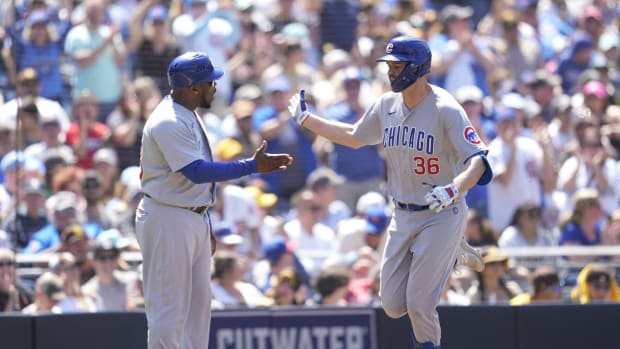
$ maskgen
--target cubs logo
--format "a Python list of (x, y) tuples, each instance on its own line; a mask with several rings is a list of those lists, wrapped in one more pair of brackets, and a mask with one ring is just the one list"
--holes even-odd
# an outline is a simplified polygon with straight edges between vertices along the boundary
[(481, 140), (472, 126), (467, 126), (464, 130), (464, 138), (470, 143), (476, 145), (481, 144)]
[(385, 52), (388, 54), (391, 54), (393, 49), (393, 45), (394, 44), (390, 43), (386, 46), (386, 48)]

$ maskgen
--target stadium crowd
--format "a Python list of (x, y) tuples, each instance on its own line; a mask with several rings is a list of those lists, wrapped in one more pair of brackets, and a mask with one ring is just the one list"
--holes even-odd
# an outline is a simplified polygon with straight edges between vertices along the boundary
[[(620, 302), (616, 279), (618, 256), (544, 256), (508, 257), (503, 248), (620, 245), (620, 5), (610, 0), (358, 0), (5, 0), (0, 6), (0, 311), (45, 312), (91, 312), (143, 308), (140, 265), (124, 261), (122, 251), (139, 251), (134, 232), (134, 212), (142, 196), (139, 176), (141, 132), (146, 119), (168, 89), (167, 64), (182, 51), (204, 51), (224, 71), (212, 109), (201, 111), (215, 159), (226, 161), (250, 157), (263, 139), (268, 139), (270, 153), (288, 152), (296, 159), (287, 171), (266, 175), (255, 175), (217, 185), (217, 204), (210, 209), (218, 244), (212, 268), (214, 308), (277, 306), (355, 306), (378, 305), (378, 266), (391, 214), (390, 196), (385, 191), (385, 170), (381, 146), (354, 150), (333, 144), (298, 126), (287, 113), (289, 97), (303, 87), (311, 108), (331, 119), (354, 123), (379, 95), (389, 90), (385, 65), (374, 62), (392, 36), (407, 34), (428, 40), (432, 53), (431, 81), (454, 94), (489, 149), (488, 158), (495, 176), (489, 186), (477, 186), (464, 195), (470, 208), (466, 239), (483, 252), (484, 272), (457, 269), (442, 295), (442, 304), (525, 304), (541, 302)], [(18, 268), (38, 266), (44, 272), (32, 278), (21, 278)], [(19, 256), (29, 257), (47, 255), (46, 262), (17, 263)], [(557, 267), (567, 260), (581, 266), (570, 274)]]

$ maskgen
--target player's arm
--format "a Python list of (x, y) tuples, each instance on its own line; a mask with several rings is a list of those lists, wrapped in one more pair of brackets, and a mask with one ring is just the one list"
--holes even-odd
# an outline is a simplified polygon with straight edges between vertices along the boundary
[(256, 161), (250, 159), (240, 160), (232, 162), (215, 162), (198, 159), (184, 167), (180, 170), (182, 174), (194, 183), (202, 183), (219, 182), (239, 178), (252, 173), (256, 172)]
[(458, 189), (460, 193), (468, 190), (477, 184), (487, 184), (492, 176), (490, 167), (484, 155), (477, 155), (470, 158), (464, 171), (463, 171), (454, 178), (453, 183)]
[(333, 120), (329, 120), (313, 114), (310, 114), (302, 125), (313, 132), (331, 141), (348, 147), (357, 149), (365, 145), (356, 138), (353, 134), (354, 125)]
[(454, 178), (452, 182), (446, 185), (439, 185), (431, 186), (431, 190), (425, 195), (425, 199), (428, 204), (430, 209), (439, 212), (452, 203), (460, 195), (458, 194), (468, 190), (476, 184), (485, 185), (492, 179), (492, 172), (490, 166), (487, 162), (484, 151), (473, 155), (467, 160), (465, 169)]
[(180, 170), (182, 174), (194, 183), (204, 183), (225, 181), (242, 177), (256, 172), (263, 173), (267, 173), (275, 171), (284, 170), (292, 163), (292, 157), (287, 154), (272, 154), (266, 153), (267, 142), (263, 141), (260, 147), (257, 149), (252, 158), (230, 162), (220, 162), (208, 161), (201, 159), (196, 160), (185, 166)]
[(352, 148), (359, 148), (365, 145), (353, 135), (354, 126), (350, 124), (326, 119), (313, 114), (308, 109), (304, 97), (305, 91), (303, 90), (291, 97), (289, 104), (289, 111), (297, 123), (305, 127), (315, 133), (333, 142)]

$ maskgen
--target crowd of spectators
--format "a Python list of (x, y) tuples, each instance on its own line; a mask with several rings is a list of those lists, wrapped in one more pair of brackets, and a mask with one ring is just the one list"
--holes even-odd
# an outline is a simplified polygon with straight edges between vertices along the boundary
[[(431, 81), (453, 93), (486, 144), (495, 179), (487, 186), (477, 186), (464, 195), (470, 208), (466, 239), (483, 251), (486, 268), (481, 273), (457, 269), (442, 295), (442, 304), (525, 304), (542, 301), (583, 303), (620, 300), (615, 268), (608, 263), (618, 261), (618, 256), (510, 257), (502, 252), (505, 248), (620, 245), (620, 6), (613, 0), (466, 0), (458, 1), (422, 0), (233, 0), (6, 0), (0, 7), (0, 311), (59, 312), (135, 309), (143, 306), (140, 267), (124, 261), (122, 251), (139, 251), (134, 232), (134, 212), (142, 196), (139, 176), (141, 132), (147, 117), (168, 90), (166, 75), (167, 64), (182, 51), (205, 51), (224, 72), (211, 110), (201, 110), (215, 159), (225, 162), (251, 156), (263, 138), (269, 141), (269, 152), (287, 152), (296, 159), (286, 172), (246, 177), (217, 185), (217, 203), (210, 210), (219, 245), (213, 265), (214, 308), (305, 305), (310, 306), (378, 305), (378, 267), (391, 216), (390, 194), (385, 191), (385, 169), (382, 148), (369, 146), (354, 150), (335, 145), (290, 121), (287, 106), (290, 96), (303, 87), (310, 107), (333, 120), (355, 123), (377, 96), (389, 90), (385, 66), (375, 62), (391, 37), (405, 33), (428, 41), (432, 51)], [(19, 278), (16, 255), (31, 256), (49, 254), (49, 263), (30, 263), (45, 270), (33, 280)], [(571, 277), (557, 267), (559, 260), (581, 263)]]

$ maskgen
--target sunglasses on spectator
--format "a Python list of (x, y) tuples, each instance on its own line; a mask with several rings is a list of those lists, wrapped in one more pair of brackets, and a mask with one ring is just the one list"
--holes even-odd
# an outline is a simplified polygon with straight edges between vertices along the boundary
[(561, 294), (562, 292), (562, 286), (558, 284), (559, 285), (552, 285), (545, 288), (544, 289), (545, 292), (548, 292), (557, 294)]
[(317, 205), (309, 205), (304, 207), (305, 209), (314, 212), (318, 212), (322, 209), (321, 206)]
[(36, 81), (32, 80), (28, 80), (26, 81), (22, 81), (18, 83), (20, 86), (31, 87), (37, 86), (40, 84)]
[(65, 216), (74, 215), (76, 214), (76, 210), (73, 208), (69, 208), (59, 211), (55, 211), (56, 215), (61, 216)]
[(15, 262), (14, 261), (6, 260), (4, 261), (0, 261), (0, 267), (4, 267), (7, 266), (11, 267), (15, 266)]
[(495, 262), (490, 262), (484, 264), (487, 266), (505, 266), (506, 264), (505, 262), (501, 261), (493, 261)]
[(97, 182), (87, 182), (89, 183), (85, 183), (83, 186), (84, 189), (96, 189), (102, 186), (101, 185), (101, 184)]
[(592, 287), (598, 290), (602, 290), (606, 291), (610, 289), (610, 284), (606, 283), (594, 283), (593, 282)]
[(210, 87), (215, 87), (216, 85), (216, 81), (214, 80), (212, 81), (210, 81), (208, 82)]
[(537, 209), (527, 210), (527, 216), (532, 219), (536, 219), (540, 218), (541, 214), (539, 210)]
[(103, 254), (95, 256), (95, 259), (101, 261), (115, 260), (118, 256), (118, 254)]
[(75, 270), (79, 269), (79, 267), (78, 265), (74, 263), (75, 264), (71, 264), (63, 266), (62, 269), (64, 271)]

